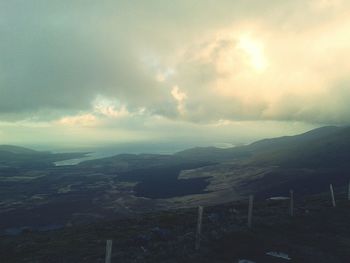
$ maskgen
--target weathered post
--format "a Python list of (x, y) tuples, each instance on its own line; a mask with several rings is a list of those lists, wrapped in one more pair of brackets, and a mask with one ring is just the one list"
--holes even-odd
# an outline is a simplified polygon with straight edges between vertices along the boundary
[(333, 186), (331, 183), (330, 186), (331, 198), (333, 207), (336, 207), (335, 197), (334, 196)]
[(111, 263), (112, 251), (112, 240), (107, 240), (106, 245), (106, 254), (105, 263)]
[(290, 216), (292, 216), (293, 218), (294, 214), (294, 191), (292, 190), (290, 190)]
[(198, 216), (197, 227), (196, 238), (195, 249), (198, 250), (200, 249), (201, 235), (202, 224), (203, 210), (203, 206), (199, 206), (198, 211)]
[(248, 216), (248, 227), (251, 228), (252, 226), (252, 218), (253, 208), (253, 204), (254, 196), (252, 195), (250, 195), (249, 198)]

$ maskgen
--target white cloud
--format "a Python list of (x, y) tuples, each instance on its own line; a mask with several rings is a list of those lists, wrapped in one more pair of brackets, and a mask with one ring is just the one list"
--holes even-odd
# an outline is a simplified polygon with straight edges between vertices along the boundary
[(147, 127), (149, 123), (162, 126), (156, 119), (160, 118), (187, 128), (199, 125), (210, 125), (224, 130), (238, 123), (277, 121), (300, 122), (323, 124), (350, 124), (350, 110), (346, 103), (350, 98), (350, 60), (344, 59), (349, 56), (350, 1), (340, 0), (312, 0), (262, 1), (258, 0), (220, 1), (203, 0), (198, 6), (195, 1), (182, 0), (171, 2), (156, 0), (135, 3), (134, 1), (106, 1), (91, 3), (80, 1), (35, 1), (27, 2), (9, 1), (0, 3), (0, 31), (4, 39), (0, 43), (0, 114), (1, 128), (6, 120), (20, 127), (19, 121), (30, 120), (34, 126), (44, 122), (55, 127), (75, 127), (122, 130), (121, 135), (126, 136), (127, 132), (137, 130), (141, 133), (130, 137), (150, 137)]
[(121, 118), (126, 117), (131, 115), (131, 114), (127, 109), (125, 105), (121, 105), (116, 101), (111, 100), (102, 96), (98, 96), (93, 103), (94, 112), (98, 114), (101, 114), (107, 117), (117, 118)]
[(186, 93), (180, 90), (178, 86), (174, 86), (171, 91), (171, 93), (174, 99), (176, 100), (177, 104), (177, 109), (180, 114), (180, 115), (184, 115), (186, 113), (185, 102), (188, 97), (187, 97)]
[(341, 5), (345, 2), (342, 0), (313, 0), (312, 2), (311, 0), (311, 5), (316, 9), (327, 9), (329, 11), (330, 8), (336, 8), (341, 7)]
[(99, 123), (97, 117), (92, 114), (86, 113), (88, 114), (83, 114), (71, 116), (66, 116), (62, 118), (57, 121), (57, 124), (65, 126), (95, 126)]

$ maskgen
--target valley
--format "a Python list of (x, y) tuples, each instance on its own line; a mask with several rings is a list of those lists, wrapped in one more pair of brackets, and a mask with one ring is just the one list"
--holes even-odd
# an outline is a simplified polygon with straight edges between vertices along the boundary
[(300, 135), (259, 141), (249, 145), (224, 149), (214, 148), (195, 148), (169, 155), (161, 154), (121, 154), (106, 158), (84, 161), (74, 165), (55, 166), (54, 161), (82, 157), (87, 153), (66, 153), (54, 154), (47, 152), (38, 152), (18, 147), (0, 146), (0, 152), (4, 157), (0, 162), (0, 233), (4, 235), (9, 234), (18, 234), (26, 230), (41, 230), (86, 224), (145, 213), (152, 211), (162, 211), (195, 207), (199, 205), (215, 205), (242, 199), (253, 193), (258, 198), (264, 199), (274, 196), (284, 196), (293, 188), (301, 196), (320, 193), (332, 183), (337, 187), (346, 185), (349, 179), (348, 175), (350, 151), (350, 128), (324, 127)]

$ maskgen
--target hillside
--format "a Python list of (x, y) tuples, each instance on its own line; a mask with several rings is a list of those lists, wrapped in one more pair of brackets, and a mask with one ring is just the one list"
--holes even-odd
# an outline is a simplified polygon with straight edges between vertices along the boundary
[[(86, 153), (53, 153), (45, 151), (37, 151), (30, 149), (22, 147), (10, 145), (0, 145), (0, 169), (3, 168), (41, 168), (53, 166), (53, 163), (59, 161), (76, 158), (82, 157), (86, 155)], [(5, 172), (2, 175), (0, 170), (0, 175), (6, 176)]]
[(260, 141), (252, 144), (249, 147), (253, 154), (251, 163), (261, 165), (265, 164), (274, 165), (278, 165), (286, 167), (305, 167), (309, 168), (332, 167), (347, 166), (350, 159), (350, 128), (346, 127), (342, 128), (332, 127), (326, 127), (318, 129), (300, 135)]
[(96, 160), (86, 161), (79, 165), (83, 167), (113, 167), (119, 171), (123, 171), (132, 169), (147, 168), (155, 166), (166, 166), (185, 162), (198, 161), (215, 163), (230, 162), (238, 162), (243, 164), (258, 165), (279, 165), (289, 167), (307, 167), (332, 166), (345, 165), (349, 159), (350, 155), (350, 127), (342, 127), (328, 126), (309, 131), (300, 135), (279, 137), (279, 138), (264, 139), (245, 146), (241, 146), (223, 149), (214, 147), (197, 147), (178, 152), (173, 155), (143, 154), (138, 155), (132, 154), (122, 154), (111, 157)]
[(320, 165), (325, 166), (330, 166), (341, 165), (347, 163), (350, 151), (350, 127), (344, 127), (326, 126), (328, 127), (318, 128), (302, 134), (294, 136), (287, 136), (276, 138), (261, 140), (248, 145), (223, 149), (212, 147), (195, 148), (176, 153), (174, 155), (192, 159), (221, 162), (230, 161), (243, 161), (243, 163), (254, 165), (282, 165), (292, 167), (301, 167), (316, 166)]
[(53, 162), (58, 160), (83, 155), (79, 153), (57, 154), (46, 152), (34, 152), (6, 146), (7, 150), (0, 162), (0, 233), (21, 232), (23, 228), (36, 229), (45, 229), (53, 227), (61, 227), (67, 224), (79, 225), (114, 218), (120, 218), (146, 212), (195, 207), (199, 205), (211, 206), (246, 198), (250, 194), (254, 194), (257, 198), (284, 195), (292, 188), (301, 196), (320, 193), (329, 187), (330, 182), (336, 187), (347, 185), (350, 178), (348, 173), (350, 151), (349, 128), (324, 127), (300, 135), (263, 140), (249, 145), (226, 149), (210, 148), (198, 148), (186, 150), (173, 155), (147, 154), (124, 154), (83, 162), (77, 165), (63, 166), (55, 166)]
[[(345, 200), (346, 193), (337, 189), (337, 208), (332, 208), (328, 193), (299, 199), (295, 203), (295, 215), (292, 219), (288, 214), (288, 201), (273, 201), (259, 200), (254, 204), (253, 225), (252, 229), (247, 229), (247, 204), (246, 200), (207, 207), (204, 210), (201, 248), (198, 252), (194, 248), (197, 217), (197, 209), (181, 209), (162, 212), (154, 212), (117, 220), (108, 221), (82, 226), (69, 226), (60, 230), (41, 232), (26, 231), (24, 235), (11, 237), (1, 237), (0, 242), (0, 248), (1, 262), (8, 263), (57, 263), (61, 262), (70, 263), (80, 262), (93, 263), (104, 262), (106, 239), (113, 239), (112, 262), (179, 263), (190, 263), (194, 262), (203, 263), (237, 263), (240, 258), (260, 263), (281, 263), (285, 262), (306, 263), (347, 263), (350, 256), (350, 231), (348, 225), (350, 218), (350, 206), (349, 201)], [(286, 260), (267, 255), (268, 252), (285, 253), (292, 260)]]
[(19, 154), (33, 154), (38, 153), (37, 151), (27, 148), (17, 146), (9, 145), (0, 145), (0, 152), (6, 153)]
[[(258, 194), (264, 196), (281, 194), (291, 188), (298, 189), (303, 193), (317, 193), (329, 183), (333, 183), (337, 185), (345, 184), (350, 178), (348, 174), (350, 167), (350, 127), (323, 127), (300, 135), (261, 140), (250, 145), (227, 149), (215, 149), (214, 154), (214, 160), (221, 152), (222, 160), (217, 165), (210, 167), (206, 167), (192, 171), (183, 172), (181, 178), (193, 178), (210, 177), (208, 190), (215, 191), (225, 192), (228, 194), (242, 196), (252, 193)], [(196, 154), (201, 160), (206, 152), (206, 160), (210, 159), (210, 155), (207, 150), (197, 148), (185, 152), (186, 154), (193, 153), (192, 158), (195, 159)], [(241, 156), (237, 158), (238, 153), (244, 153), (245, 157)]]

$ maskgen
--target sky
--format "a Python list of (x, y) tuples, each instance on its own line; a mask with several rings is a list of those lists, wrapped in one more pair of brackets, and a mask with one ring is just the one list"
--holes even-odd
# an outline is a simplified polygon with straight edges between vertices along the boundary
[(121, 144), (143, 144), (206, 145), (231, 145), (244, 144), (261, 138), (295, 134), (326, 125), (348, 125), (350, 121), (350, 58), (350, 0), (278, 0), (272, 1), (250, 0), (151, 0), (145, 1), (125, 0), (0, 0), (0, 144), (37, 145), (52, 147), (75, 147)]

